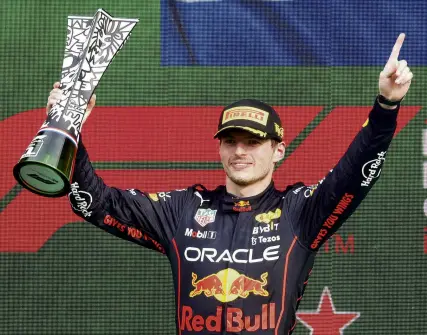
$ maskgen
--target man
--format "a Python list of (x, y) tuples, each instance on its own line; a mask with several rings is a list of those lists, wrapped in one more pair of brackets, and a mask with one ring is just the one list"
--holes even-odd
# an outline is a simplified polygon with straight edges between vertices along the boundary
[[(70, 202), (77, 201), (76, 194), (81, 191), (91, 194), (92, 202), (86, 213), (74, 210), (76, 214), (112, 234), (166, 254), (172, 267), (177, 307), (177, 334), (291, 334), (296, 324), (295, 315), (312, 268), (317, 251), (353, 212), (377, 180), (396, 126), (396, 120), (400, 102), (408, 91), (413, 75), (404, 60), (398, 62), (398, 56), (406, 35), (400, 34), (388, 61), (379, 77), (379, 93), (368, 119), (342, 158), (330, 173), (317, 185), (307, 187), (302, 184), (293, 185), (282, 191), (276, 189), (272, 181), (273, 168), (284, 156), (283, 130), (279, 116), (272, 107), (260, 101), (247, 99), (236, 102), (224, 108), (215, 137), (220, 139), (219, 152), (226, 176), (225, 186), (209, 191), (199, 185), (180, 190), (150, 194), (135, 189), (125, 190), (109, 187), (96, 175), (83, 144), (79, 144), (70, 197)], [(47, 111), (61, 96), (58, 82), (49, 96)], [(88, 116), (96, 103), (93, 97), (86, 112)]]

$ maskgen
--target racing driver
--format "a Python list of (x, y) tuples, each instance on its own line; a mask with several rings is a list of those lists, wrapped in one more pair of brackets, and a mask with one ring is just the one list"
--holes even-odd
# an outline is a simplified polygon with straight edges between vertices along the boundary
[[(276, 189), (272, 179), (274, 167), (284, 156), (283, 130), (280, 118), (273, 108), (259, 100), (245, 99), (232, 103), (223, 109), (215, 137), (219, 139), (219, 153), (225, 173), (225, 185), (210, 191), (199, 185), (169, 192), (149, 193), (134, 189), (123, 190), (107, 186), (94, 171), (83, 143), (79, 143), (69, 198), (75, 213), (89, 222), (114, 235), (166, 254), (171, 264), (176, 298), (176, 316), (177, 334), (292, 334), (296, 324), (296, 312), (301, 299), (318, 250), (354, 211), (377, 181), (396, 127), (396, 121), (400, 103), (409, 89), (413, 75), (405, 60), (397, 60), (406, 35), (400, 34), (385, 66), (379, 77), (379, 93), (367, 120), (341, 159), (318, 185), (309, 186), (299, 183), (282, 190)], [(59, 83), (55, 83), (48, 100), (47, 111), (62, 97)], [(90, 194), (92, 199), (89, 209), (76, 206), (82, 191)], [(86, 118), (96, 104), (94, 95), (87, 108)]]

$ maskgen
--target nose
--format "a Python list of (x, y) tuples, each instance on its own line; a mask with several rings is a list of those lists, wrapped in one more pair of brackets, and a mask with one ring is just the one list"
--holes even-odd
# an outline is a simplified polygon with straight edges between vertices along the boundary
[(240, 142), (237, 142), (235, 148), (235, 154), (238, 155), (242, 155), (246, 153), (246, 149), (244, 143)]

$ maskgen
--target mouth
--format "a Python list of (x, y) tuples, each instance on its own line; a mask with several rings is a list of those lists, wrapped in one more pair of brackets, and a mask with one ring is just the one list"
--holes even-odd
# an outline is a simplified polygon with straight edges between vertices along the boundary
[(238, 170), (242, 170), (247, 168), (251, 166), (252, 164), (253, 163), (243, 162), (233, 162), (230, 164), (233, 169)]

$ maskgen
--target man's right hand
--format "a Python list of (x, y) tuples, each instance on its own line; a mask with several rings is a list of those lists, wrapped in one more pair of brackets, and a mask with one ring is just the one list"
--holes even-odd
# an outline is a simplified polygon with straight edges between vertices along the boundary
[[(48, 98), (48, 100), (46, 108), (46, 114), (48, 114), (53, 105), (61, 100), (62, 96), (62, 90), (58, 87), (60, 87), (60, 83), (59, 82), (55, 82)], [(97, 95), (93, 94), (89, 102), (83, 119), (83, 123), (86, 121), (95, 105), (96, 101), (96, 96)]]

